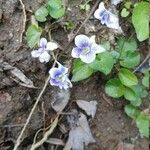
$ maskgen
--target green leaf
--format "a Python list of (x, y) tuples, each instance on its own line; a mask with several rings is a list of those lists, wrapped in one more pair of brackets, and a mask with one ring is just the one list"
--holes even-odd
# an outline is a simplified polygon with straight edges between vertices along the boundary
[(131, 2), (127, 2), (123, 5), (128, 9), (130, 9), (130, 8), (132, 4)]
[(110, 51), (111, 47), (110, 42), (108, 41), (102, 41), (100, 45), (107, 51)]
[(73, 65), (73, 71), (72, 72), (74, 73), (79, 70), (80, 70), (81, 67), (85, 65), (86, 64), (79, 59), (75, 59)]
[(122, 59), (126, 57), (127, 50), (128, 51), (129, 51), (133, 52), (137, 50), (137, 43), (135, 39), (133, 38), (127, 39), (124, 37), (120, 37), (117, 41), (117, 45), (116, 50), (119, 52), (121, 56), (119, 57)]
[(75, 61), (73, 67), (73, 73), (72, 71), (73, 74), (72, 81), (75, 82), (85, 79), (91, 76), (93, 72), (93, 68), (92, 70), (87, 64), (85, 64), (78, 59), (76, 60)]
[(126, 105), (125, 107), (125, 111), (128, 116), (134, 119), (135, 119), (139, 116), (140, 112), (136, 107), (130, 104), (131, 105)]
[(149, 17), (150, 7), (150, 3), (148, 2), (141, 2), (137, 4), (133, 10), (132, 18), (132, 22), (136, 32), (138, 40), (141, 41), (143, 41), (149, 38)]
[(133, 91), (134, 90), (138, 97), (142, 98), (147, 96), (147, 92), (144, 87), (145, 86), (143, 86), (139, 84), (132, 87)]
[(41, 34), (42, 34), (42, 29), (39, 27), (35, 25), (30, 25), (27, 30), (26, 32), (26, 36), (29, 47), (32, 48), (39, 42)]
[(115, 98), (119, 98), (119, 97), (123, 96), (125, 88), (122, 84), (119, 79), (115, 78), (116, 79), (112, 79), (107, 82), (105, 88), (105, 92), (110, 96)]
[(136, 98), (136, 94), (134, 90), (128, 87), (125, 88), (124, 96), (127, 100), (131, 101), (135, 101), (137, 97)]
[(45, 22), (46, 20), (46, 18), (48, 14), (48, 9), (47, 11), (46, 7), (42, 6), (35, 12), (35, 17), (37, 21), (41, 22)]
[(138, 97), (137, 97), (135, 101), (131, 101), (131, 104), (134, 106), (140, 106), (142, 102), (142, 99)]
[(122, 68), (121, 70), (120, 68), (119, 74), (119, 78), (123, 85), (127, 86), (131, 87), (129, 86), (137, 85), (138, 84), (138, 80), (136, 76), (130, 71), (128, 69)]
[(95, 71), (99, 71), (105, 74), (106, 75), (110, 73), (112, 69), (114, 64), (114, 60), (111, 54), (112, 53), (107, 52), (103, 52), (103, 53), (97, 55), (97, 59), (93, 62), (89, 64), (89, 67), (95, 70)]
[(121, 16), (123, 17), (127, 17), (130, 13), (126, 8), (123, 8), (121, 12)]
[(145, 137), (149, 138), (150, 129), (149, 131), (150, 123), (150, 121), (146, 115), (141, 113), (136, 119), (136, 124), (139, 129), (141, 135)]
[(55, 9), (51, 8), (49, 12), (50, 16), (53, 18), (57, 19), (63, 17), (65, 12), (64, 8), (63, 7), (59, 9)]
[(140, 106), (142, 102), (142, 98), (147, 96), (149, 94), (147, 92), (142, 85), (138, 84), (129, 88), (133, 91), (134, 91), (135, 95), (134, 99), (130, 100), (131, 104), (135, 106)]
[(148, 115), (143, 113), (144, 112), (140, 112), (140, 110), (136, 107), (130, 104), (131, 105), (126, 105), (125, 107), (125, 111), (127, 115), (136, 121), (136, 124), (139, 129), (139, 131), (141, 135), (149, 138), (149, 133), (150, 133), (149, 129), (150, 123), (149, 125), (150, 121)]
[(47, 8), (50, 15), (52, 17), (56, 19), (60, 18), (64, 16), (65, 10), (64, 8), (61, 0), (49, 0), (48, 3), (48, 7)]
[(120, 54), (116, 51), (114, 50), (110, 52), (114, 60), (114, 63), (116, 63), (119, 58)]
[(49, 0), (48, 3), (49, 6), (54, 9), (60, 9), (62, 6), (62, 0)]
[(140, 62), (140, 54), (136, 51), (134, 52), (128, 51), (127, 50), (124, 54), (123, 60), (121, 61), (120, 62), (121, 66), (128, 68), (133, 68), (139, 64)]
[(149, 80), (150, 77), (149, 70), (148, 70), (144, 72), (144, 76), (142, 80), (142, 84), (146, 87), (149, 88), (150, 78)]

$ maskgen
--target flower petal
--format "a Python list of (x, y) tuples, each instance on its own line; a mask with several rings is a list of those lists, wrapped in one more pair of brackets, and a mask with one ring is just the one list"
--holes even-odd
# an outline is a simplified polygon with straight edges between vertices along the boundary
[(97, 44), (93, 44), (91, 48), (91, 51), (95, 52), (95, 54), (104, 52), (105, 51), (106, 51), (103, 47)]
[(108, 26), (107, 27), (115, 29), (120, 29), (119, 22), (119, 21), (118, 17), (110, 12), (109, 11), (110, 19), (109, 17), (109, 22), (104, 23)]
[(96, 36), (94, 35), (90, 37), (90, 42), (91, 44), (95, 43), (95, 40)]
[(68, 72), (68, 68), (64, 67), (63, 65), (58, 62), (57, 61), (59, 71), (63, 74), (66, 74)]
[(60, 75), (61, 75), (61, 73), (59, 69), (55, 67), (53, 68), (51, 68), (49, 72), (50, 76), (50, 77), (54, 79)]
[(39, 57), (39, 59), (41, 63), (46, 62), (46, 63), (49, 62), (50, 58), (50, 56), (46, 51), (42, 53)]
[(46, 50), (48, 50), (52, 51), (58, 48), (58, 45), (54, 42), (48, 42), (47, 45)]
[(106, 10), (104, 3), (105, 2), (101, 2), (99, 5), (98, 9), (101, 11)]
[(45, 38), (41, 38), (40, 41), (39, 46), (43, 48), (45, 48), (47, 44), (47, 40)]
[(60, 82), (52, 78), (50, 80), (50, 84), (53, 86), (59, 86)]
[(37, 50), (35, 50), (31, 52), (31, 56), (34, 58), (36, 58), (40, 56), (42, 54)]
[(106, 10), (103, 2), (102, 1), (99, 5), (99, 8), (95, 11), (94, 16), (95, 18), (100, 19), (101, 19), (101, 13)]
[(76, 47), (74, 48), (73, 49), (71, 55), (73, 58), (79, 58), (80, 55), (82, 51), (83, 50), (77, 47)]
[(90, 52), (85, 55), (86, 54), (82, 55), (81, 53), (80, 58), (81, 60), (86, 63), (90, 63), (94, 61), (96, 57), (96, 56), (95, 52), (91, 52), (93, 51)]
[(77, 35), (75, 38), (75, 45), (80, 48), (86, 47), (89, 46), (90, 41), (88, 37), (84, 35), (80, 34), (82, 35)]

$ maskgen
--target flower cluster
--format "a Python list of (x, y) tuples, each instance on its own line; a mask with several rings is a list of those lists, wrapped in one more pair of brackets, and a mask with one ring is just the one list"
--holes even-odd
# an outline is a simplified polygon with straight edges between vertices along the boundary
[(55, 67), (50, 69), (49, 73), (51, 78), (50, 79), (50, 84), (53, 86), (57, 86), (61, 89), (65, 89), (65, 90), (71, 87), (72, 87), (72, 83), (70, 81), (68, 77), (68, 68), (67, 68), (63, 66), (59, 63), (57, 61), (58, 67), (58, 68)]
[(101, 21), (101, 24), (105, 24), (108, 28), (112, 28), (118, 30), (120, 30), (121, 29), (119, 25), (119, 20), (117, 16), (113, 14), (105, 8), (104, 4), (102, 1), (99, 5), (98, 9), (95, 11), (94, 16), (96, 18)]
[(41, 38), (39, 43), (39, 47), (38, 50), (33, 50), (31, 53), (32, 57), (36, 58), (40, 58), (39, 59), (41, 63), (47, 62), (45, 63), (49, 62), (51, 55), (50, 57), (49, 51), (52, 51), (58, 48), (58, 45), (56, 43), (52, 42), (46, 42), (48, 41), (44, 38)]
[(76, 47), (74, 49), (73, 47), (72, 53), (73, 54), (71, 54), (73, 58), (80, 58), (82, 61), (86, 63), (90, 63), (94, 61), (96, 57), (96, 54), (100, 53), (105, 51), (105, 49), (99, 45), (97, 44), (96, 44), (95, 40), (95, 36), (93, 36), (90, 38), (86, 37), (88, 36), (83, 35), (79, 35), (75, 37), (75, 43)]
[[(95, 41), (95, 36), (90, 37), (90, 38), (85, 35), (81, 34), (82, 35), (77, 35), (75, 38), (75, 43), (76, 47), (73, 48), (71, 54), (73, 58), (79, 58), (85, 63), (92, 63), (96, 58), (96, 54), (104, 52), (105, 50), (102, 46), (98, 45)], [(65, 89), (65, 90), (72, 87), (72, 84), (68, 77), (68, 68), (65, 67), (58, 62), (57, 61), (58, 67), (55, 67), (51, 68), (49, 72), (50, 76), (50, 83), (52, 86), (56, 86), (60, 88), (61, 89)], [(41, 63), (47, 62), (45, 63), (49, 62), (50, 58), (51, 58), (50, 51), (52, 51), (58, 48), (58, 46), (56, 43), (52, 42), (46, 42), (48, 41), (44, 38), (41, 38), (39, 43), (39, 47), (37, 50), (33, 50), (31, 53), (32, 57), (36, 58), (40, 58), (39, 59)], [(99, 8), (95, 11), (94, 16), (101, 21), (102, 24), (106, 24), (107, 27), (115, 29), (120, 29), (119, 23), (119, 19), (116, 16), (106, 9), (103, 2), (102, 1), (99, 5)]]
[[(68, 68), (64, 67), (64, 66), (57, 62), (58, 66), (58, 68), (54, 67), (50, 69), (49, 73), (51, 78), (50, 79), (50, 83), (52, 86), (56, 86), (60, 88), (61, 89), (65, 89), (65, 90), (71, 87), (72, 87), (72, 83), (70, 81), (68, 77)], [(50, 56), (49, 51), (52, 51), (58, 48), (58, 45), (56, 43), (52, 42), (46, 42), (48, 41), (44, 38), (41, 38), (39, 43), (39, 47), (38, 50), (33, 50), (31, 53), (32, 57), (36, 58), (40, 58), (39, 59), (41, 63), (47, 62), (46, 63), (50, 61), (51, 54)]]

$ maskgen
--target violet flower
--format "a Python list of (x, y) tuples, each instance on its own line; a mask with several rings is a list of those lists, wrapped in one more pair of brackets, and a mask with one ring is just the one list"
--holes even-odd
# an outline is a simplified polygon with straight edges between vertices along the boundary
[(104, 3), (105, 2), (101, 2), (99, 5), (99, 8), (95, 11), (94, 16), (96, 18), (101, 21), (101, 24), (107, 24), (105, 25), (109, 28), (112, 28), (117, 30), (121, 30), (121, 27), (119, 25), (119, 20), (117, 16), (113, 14), (105, 8)]
[(75, 38), (75, 43), (76, 47), (74, 48), (73, 49), (71, 54), (73, 58), (80, 58), (83, 62), (88, 63), (90, 63), (94, 61), (96, 57), (96, 54), (104, 52), (105, 50), (104, 48), (97, 44), (96, 44), (95, 40), (95, 36), (93, 36), (90, 38), (86, 37), (88, 36), (82, 35), (77, 35)]
[(51, 78), (50, 79), (50, 84), (53, 86), (57, 86), (61, 89), (65, 89), (65, 90), (72, 87), (72, 83), (70, 81), (68, 77), (68, 68), (67, 68), (63, 66), (59, 63), (58, 64), (58, 68), (55, 67), (50, 69), (49, 73)]
[(47, 62), (45, 63), (49, 62), (51, 55), (50, 57), (49, 51), (52, 51), (58, 48), (58, 45), (56, 43), (52, 42), (46, 42), (48, 41), (44, 38), (41, 38), (39, 43), (39, 47), (38, 50), (33, 50), (31, 53), (32, 57), (36, 58), (40, 58), (39, 59), (41, 63)]

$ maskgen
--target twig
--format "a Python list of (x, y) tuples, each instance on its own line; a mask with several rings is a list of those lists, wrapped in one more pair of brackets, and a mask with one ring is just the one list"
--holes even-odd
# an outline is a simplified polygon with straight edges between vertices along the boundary
[(81, 25), (71, 39), (68, 44), (65, 48), (66, 50), (70, 45), (71, 43), (74, 39), (81, 29), (86, 23), (94, 12), (98, 5), (101, 0), (97, 0), (89, 14)]
[(134, 74), (138, 69), (139, 71), (139, 67), (140, 69), (146, 61), (150, 58), (150, 49), (148, 53), (148, 54), (138, 67), (137, 66), (133, 72)]
[[(15, 145), (14, 150), (18, 150), (17, 149), (21, 142), (21, 139), (27, 126), (29, 122), (36, 107), (38, 103), (46, 88), (49, 82), (50, 78), (50, 75), (45, 82), (44, 86), (39, 95), (30, 113), (23, 128), (21, 131), (20, 135), (19, 135)], [(53, 65), (54, 67), (56, 63), (56, 60)]]
[(53, 123), (51, 124), (51, 128), (46, 132), (45, 132), (44, 136), (40, 141), (35, 144), (32, 145), (30, 150), (34, 150), (44, 143), (46, 140), (47, 142), (48, 137), (52, 134), (53, 131), (56, 127), (58, 123), (59, 114), (55, 119)]
[(22, 30), (20, 38), (20, 43), (22, 43), (23, 34), (25, 30), (26, 24), (26, 18), (27, 18), (25, 9), (25, 5), (23, 4), (22, 0), (19, 0), (22, 7), (23, 13), (23, 17), (24, 15), (23, 19), (23, 23)]
[(50, 77), (51, 76), (49, 76), (46, 81), (43, 88), (38, 97), (29, 115), (23, 128), (21, 131), (20, 135), (19, 135), (15, 145), (14, 150), (18, 150), (17, 149), (20, 144), (22, 140), (21, 139), (27, 126), (29, 122), (36, 107), (38, 103), (46, 88), (48, 83), (49, 83)]
[(15, 82), (24, 87), (35, 89), (41, 89), (37, 87), (36, 87), (33, 85), (31, 85), (25, 84), (17, 80), (12, 77), (9, 78), (11, 79)]

